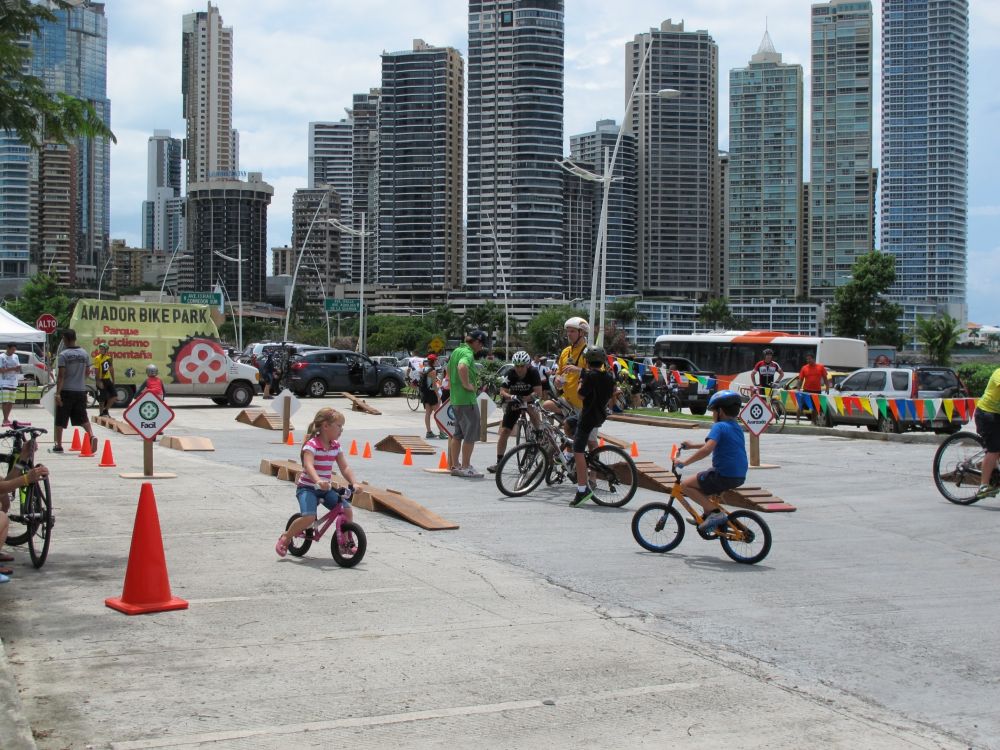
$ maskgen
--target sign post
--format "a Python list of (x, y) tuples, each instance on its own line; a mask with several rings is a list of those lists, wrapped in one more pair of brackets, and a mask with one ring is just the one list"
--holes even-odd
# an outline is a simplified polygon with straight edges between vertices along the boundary
[(774, 419), (774, 414), (767, 403), (758, 395), (754, 395), (743, 408), (739, 415), (741, 420), (750, 432), (750, 446), (749, 463), (751, 468), (780, 468), (777, 464), (760, 464), (760, 436)]
[(324, 303), (326, 312), (331, 312), (342, 313), (340, 312), (356, 313), (360, 313), (360, 300), (356, 299), (343, 299), (325, 298)]
[(176, 414), (166, 403), (150, 391), (144, 391), (123, 413), (123, 417), (139, 434), (143, 439), (143, 474), (123, 473), (119, 477), (134, 479), (163, 478), (174, 478), (178, 475), (171, 473), (153, 473), (153, 441), (173, 419)]
[(221, 308), (223, 296), (221, 292), (181, 292), (179, 301), (183, 304), (202, 304)]
[(56, 331), (57, 325), (57, 319), (52, 314), (46, 313), (42, 313), (38, 318), (36, 322), (36, 328), (49, 336)]
[(293, 414), (297, 412), (301, 405), (300, 401), (290, 390), (286, 388), (274, 398), (272, 406), (275, 412), (281, 415), (282, 419), (282, 443), (287, 443), (288, 436), (290, 431), (290, 419)]

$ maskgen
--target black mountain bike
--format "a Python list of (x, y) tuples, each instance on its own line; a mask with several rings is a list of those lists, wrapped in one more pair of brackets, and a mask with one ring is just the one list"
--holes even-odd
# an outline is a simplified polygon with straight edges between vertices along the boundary
[[(6, 543), (12, 546), (27, 544), (34, 568), (42, 567), (48, 554), (55, 518), (52, 510), (51, 491), (48, 476), (19, 488), (14, 493), (8, 513), (10, 527)], [(15, 468), (25, 474), (36, 465), (34, 459), (37, 448), (37, 437), (48, 432), (42, 428), (20, 425), (15, 421), (12, 428), (0, 434), (0, 440), (12, 440), (10, 453), (0, 453), (0, 459), (6, 466), (8, 475)]]

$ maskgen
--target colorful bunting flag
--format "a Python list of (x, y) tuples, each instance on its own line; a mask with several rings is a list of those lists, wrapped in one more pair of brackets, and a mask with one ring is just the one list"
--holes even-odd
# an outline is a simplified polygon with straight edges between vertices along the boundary
[(920, 421), (924, 421), (925, 417), (924, 416), (924, 403), (922, 399), (918, 399), (913, 401), (914, 406), (917, 418)]
[(954, 399), (954, 406), (960, 417), (963, 421), (967, 420), (966, 403), (965, 399)]
[(860, 398), (859, 401), (860, 405), (864, 411), (866, 411), (869, 415), (874, 416), (871, 405), (871, 402), (869, 398)]
[(893, 399), (888, 401), (888, 406), (889, 406), (896, 421), (899, 421), (900, 416), (898, 400)]
[(834, 404), (836, 409), (837, 413), (841, 415), (845, 413), (845, 406), (843, 397), (838, 395), (833, 397)]
[(945, 414), (949, 422), (953, 420), (954, 408), (954, 401), (951, 399), (944, 399), (942, 404), (944, 409)]
[(879, 413), (883, 418), (887, 417), (887, 399), (879, 397), (881, 398), (877, 398), (877, 406)]

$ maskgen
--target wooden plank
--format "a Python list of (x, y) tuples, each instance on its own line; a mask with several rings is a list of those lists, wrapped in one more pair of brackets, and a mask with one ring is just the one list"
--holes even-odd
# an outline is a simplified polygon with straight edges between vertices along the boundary
[[(745, 486), (734, 490), (729, 490), (721, 495), (720, 500), (724, 505), (758, 511), (763, 513), (776, 512), (794, 512), (796, 507), (775, 496), (768, 491), (758, 487)], [(662, 493), (669, 494), (676, 481), (672, 473), (652, 462), (636, 462), (639, 487)], [(625, 467), (621, 466), (616, 472), (621, 479), (625, 480)]]
[(459, 525), (443, 518), (394, 489), (388, 488), (383, 490), (372, 487), (369, 491), (374, 502), (375, 509), (382, 512), (390, 512), (399, 516), (405, 520), (426, 530), (443, 530), (458, 529)]
[(257, 408), (258, 409), (243, 409), (236, 416), (235, 421), (250, 425), (254, 425), (254, 421), (258, 415), (260, 415), (265, 410)]
[[(270, 411), (265, 411), (261, 410), (253, 419), (252, 426), (264, 429), (281, 431), (283, 429), (282, 416)], [(295, 430), (294, 425), (289, 424), (289, 430)]]
[(599, 432), (599, 438), (604, 440), (607, 443), (618, 447), (626, 450), (629, 448), (629, 444), (624, 441), (610, 436), (604, 433)]
[(437, 449), (427, 443), (421, 438), (417, 436), (405, 435), (389, 435), (375, 444), (375, 449), (394, 453), (405, 454), (407, 448), (409, 448), (412, 454), (435, 454)]
[(667, 418), (651, 417), (637, 415), (617, 414), (612, 414), (608, 416), (608, 420), (625, 423), (651, 426), (670, 427), (684, 429), (693, 429), (704, 426), (704, 423), (687, 420), (683, 420)]
[(346, 392), (342, 392), (341, 395), (352, 402), (352, 410), (374, 415), (380, 415), (383, 413), (376, 408), (368, 404), (365, 400)]
[(184, 451), (215, 451), (214, 446), (210, 438), (191, 436), (168, 436), (161, 439), (159, 443), (161, 447), (166, 448)]

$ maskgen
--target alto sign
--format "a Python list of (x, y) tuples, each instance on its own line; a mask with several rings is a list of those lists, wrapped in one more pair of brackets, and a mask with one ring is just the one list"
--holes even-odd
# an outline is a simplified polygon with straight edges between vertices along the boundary
[(52, 314), (44, 313), (38, 317), (35, 327), (39, 330), (46, 334), (50, 334), (54, 333), (57, 327), (57, 319)]

